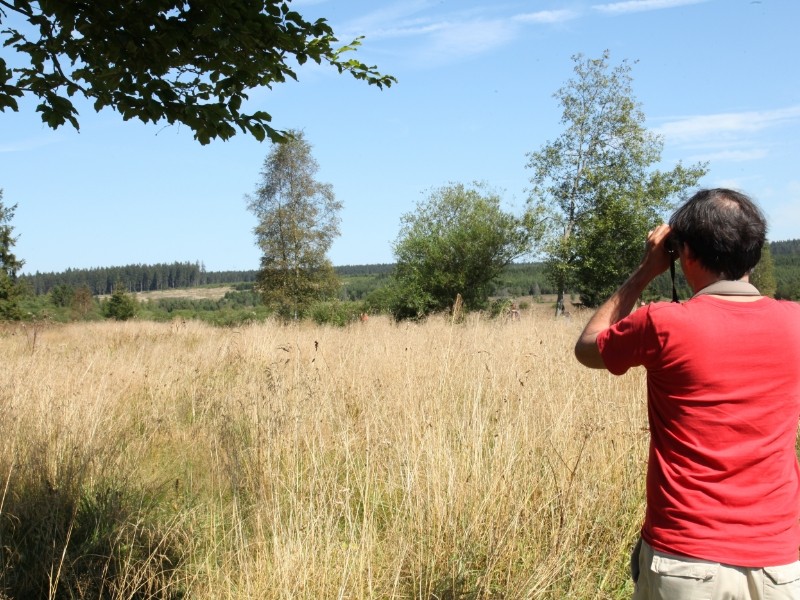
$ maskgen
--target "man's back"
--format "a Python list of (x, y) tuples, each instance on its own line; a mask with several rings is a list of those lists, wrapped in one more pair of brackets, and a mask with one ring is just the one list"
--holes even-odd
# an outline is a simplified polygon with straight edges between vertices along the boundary
[(739, 566), (789, 563), (796, 560), (800, 538), (798, 497), (800, 486), (795, 444), (800, 405), (800, 305), (763, 298), (753, 302), (734, 302), (703, 295), (681, 304), (663, 303), (647, 306), (598, 336), (598, 346), (610, 372), (621, 373), (631, 366), (644, 365), (648, 372), (648, 411), (652, 438), (648, 474), (648, 510), (642, 537), (656, 549)]

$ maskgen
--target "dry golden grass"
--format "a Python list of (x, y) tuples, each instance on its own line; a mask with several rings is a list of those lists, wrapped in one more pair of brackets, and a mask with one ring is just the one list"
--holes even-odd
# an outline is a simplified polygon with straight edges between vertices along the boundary
[[(580, 315), (557, 320), (546, 314), (526, 313), (520, 322), (491, 321), (469, 316), (460, 326), (438, 317), (421, 324), (394, 324), (380, 317), (342, 329), (269, 323), (228, 331), (198, 324), (106, 323), (53, 326), (36, 334), (13, 328), (0, 333), (3, 385), (0, 389), (0, 553), (4, 567), (0, 591), (15, 599), (35, 588), (41, 597), (242, 599), (249, 598), (627, 598), (627, 554), (641, 520), (647, 440), (642, 373), (616, 378), (578, 366), (571, 349), (583, 323)], [(46, 556), (34, 563), (25, 556), (36, 547)]]

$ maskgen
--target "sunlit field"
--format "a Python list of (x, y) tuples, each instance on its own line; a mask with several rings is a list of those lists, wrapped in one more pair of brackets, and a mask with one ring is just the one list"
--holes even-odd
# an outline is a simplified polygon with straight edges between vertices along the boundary
[(0, 598), (162, 598), (166, 599), (339, 598), (475, 599), (480, 598), (628, 598), (628, 554), (642, 519), (647, 435), (642, 371), (619, 378), (581, 368), (571, 351), (586, 316), (556, 319), (548, 312), (524, 312), (519, 322), (470, 316), (460, 325), (438, 316), (420, 324), (396, 324), (378, 317), (343, 328), (270, 323), (223, 330), (193, 322), (166, 324), (140, 322), (11, 327), (1, 330), (0, 451)]

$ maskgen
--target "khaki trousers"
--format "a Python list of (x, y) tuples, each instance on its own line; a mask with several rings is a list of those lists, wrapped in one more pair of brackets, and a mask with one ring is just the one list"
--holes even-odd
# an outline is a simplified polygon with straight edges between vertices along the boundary
[(631, 563), (635, 584), (633, 600), (800, 600), (800, 562), (779, 566), (759, 568), (743, 568), (663, 553), (655, 550), (641, 539), (634, 550)]

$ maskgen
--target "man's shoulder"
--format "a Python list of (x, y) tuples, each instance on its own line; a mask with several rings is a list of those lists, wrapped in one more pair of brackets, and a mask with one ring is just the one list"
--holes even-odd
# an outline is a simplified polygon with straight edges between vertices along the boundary
[(779, 308), (788, 312), (793, 312), (800, 315), (800, 303), (794, 301), (788, 300), (777, 300), (772, 300)]
[(773, 305), (772, 312), (774, 318), (784, 323), (793, 323), (795, 327), (800, 327), (800, 303), (786, 300), (771, 300), (771, 304)]
[(658, 301), (645, 304), (633, 312), (638, 313), (642, 310), (643, 314), (639, 316), (650, 315), (669, 315), (677, 311), (685, 310), (684, 304), (680, 303), (663, 301)]
[(643, 305), (642, 308), (646, 308), (651, 311), (656, 311), (674, 309), (681, 307), (683, 304), (679, 302), (657, 301)]

